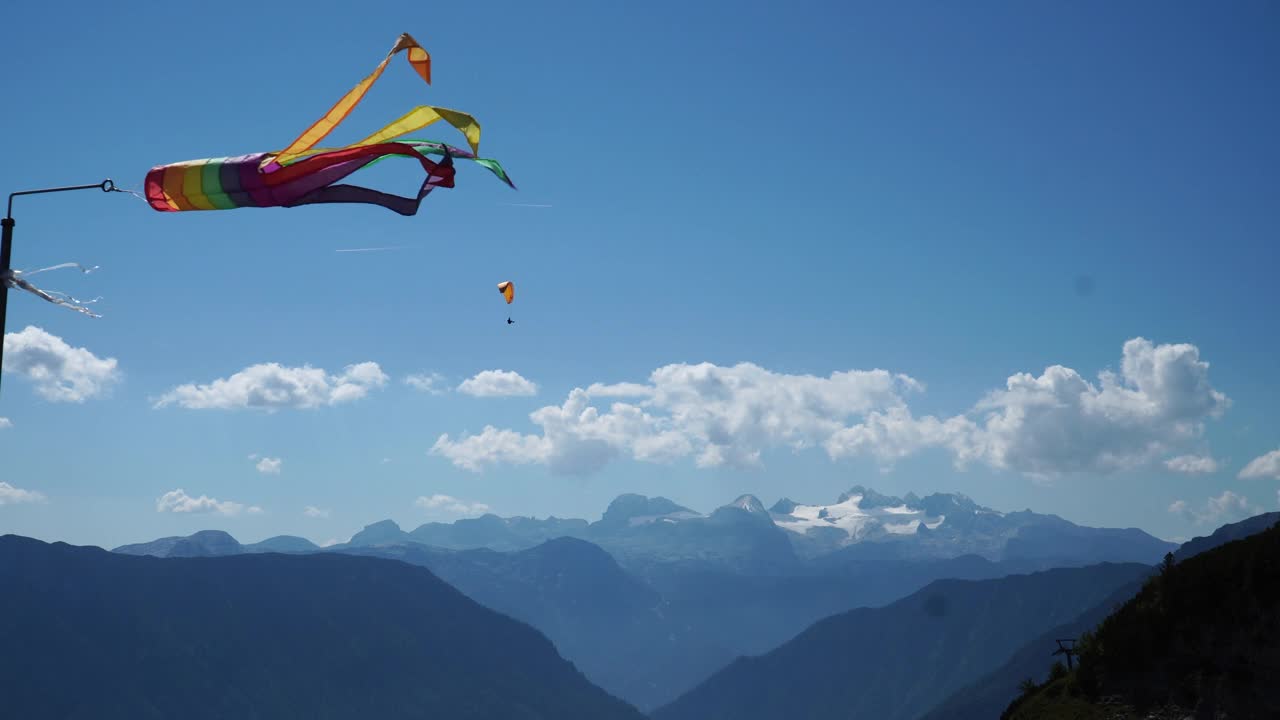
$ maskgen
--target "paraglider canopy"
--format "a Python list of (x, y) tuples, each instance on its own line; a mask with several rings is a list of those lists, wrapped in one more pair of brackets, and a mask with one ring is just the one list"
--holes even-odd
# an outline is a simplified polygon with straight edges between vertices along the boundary
[(498, 290), (502, 293), (506, 300), (507, 304), (512, 304), (514, 297), (514, 284), (510, 281), (503, 281), (497, 285)]

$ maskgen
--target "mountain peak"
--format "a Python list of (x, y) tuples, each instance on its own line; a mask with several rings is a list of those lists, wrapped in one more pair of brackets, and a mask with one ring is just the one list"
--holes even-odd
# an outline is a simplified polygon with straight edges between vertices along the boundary
[(352, 537), (348, 544), (355, 546), (370, 545), (376, 545), (400, 542), (408, 539), (408, 535), (392, 520), (386, 519), (366, 526)]
[(697, 513), (664, 497), (648, 497), (636, 494), (623, 494), (612, 500), (599, 523), (606, 526), (629, 525), (639, 524), (644, 519), (676, 513), (689, 513), (697, 516)]
[(864, 509), (884, 507), (895, 507), (905, 505), (905, 501), (899, 497), (885, 495), (861, 485), (855, 485), (850, 490), (839, 497), (838, 503), (844, 503), (854, 497), (861, 497), (857, 507)]
[(278, 535), (244, 547), (253, 552), (310, 552), (318, 549), (317, 545), (305, 538), (287, 535)]
[(726, 507), (734, 507), (751, 513), (764, 514), (767, 512), (761, 501), (755, 496), (751, 494), (745, 494), (738, 497)]
[(227, 541), (237, 542), (234, 537), (227, 532), (222, 530), (211, 529), (198, 531), (189, 535), (187, 539), (203, 542), (229, 542)]
[(583, 566), (609, 566), (616, 567), (616, 562), (611, 555), (597, 545), (585, 540), (565, 536), (552, 539), (528, 549), (519, 551), (522, 555), (541, 558), (545, 560), (563, 563), (570, 562)]
[(973, 513), (991, 509), (980, 506), (968, 496), (958, 493), (935, 493), (918, 500), (916, 506), (932, 515), (954, 515), (958, 513)]
[(219, 530), (202, 530), (191, 535), (175, 544), (168, 553), (168, 557), (196, 557), (230, 555), (238, 554), (243, 551), (241, 544), (227, 532)]
[(386, 519), (365, 526), (364, 530), (369, 531), (378, 531), (382, 532), (389, 531), (401, 531), (401, 529), (395, 521), (390, 519)]
[(788, 498), (781, 498), (769, 510), (770, 513), (785, 515), (789, 514), (796, 508), (797, 503)]

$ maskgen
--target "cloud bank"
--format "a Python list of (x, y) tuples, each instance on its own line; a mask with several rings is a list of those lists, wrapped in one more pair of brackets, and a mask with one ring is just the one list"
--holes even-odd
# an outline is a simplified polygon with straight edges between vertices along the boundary
[(926, 389), (918, 379), (880, 369), (839, 371), (825, 377), (777, 373), (747, 362), (727, 367), (709, 363), (668, 365), (652, 372), (646, 382), (598, 383), (572, 390), (562, 404), (543, 407), (529, 415), (538, 433), (486, 426), (479, 433), (461, 436), (440, 435), (430, 452), (474, 472), (496, 465), (543, 465), (560, 474), (590, 474), (617, 458), (664, 464), (690, 457), (698, 467), (757, 468), (766, 449), (821, 450), (832, 460), (868, 456), (888, 468), (896, 461), (932, 448), (949, 453), (958, 469), (975, 463), (1039, 478), (1082, 472), (1107, 473), (1147, 466), (1200, 438), (1206, 420), (1221, 416), (1231, 402), (1208, 382), (1208, 367), (1193, 344), (1160, 344), (1137, 337), (1123, 344), (1119, 371), (1102, 371), (1092, 383), (1076, 370), (1055, 364), (1037, 374), (1021, 373), (1008, 377), (1003, 388), (989, 392), (966, 412), (949, 417), (917, 416), (911, 410), (907, 398)]

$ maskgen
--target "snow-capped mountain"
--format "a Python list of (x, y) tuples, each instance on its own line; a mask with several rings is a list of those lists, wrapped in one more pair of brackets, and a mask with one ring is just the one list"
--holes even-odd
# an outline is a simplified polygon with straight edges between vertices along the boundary
[(1006, 560), (1027, 561), (1030, 567), (1104, 562), (1155, 562), (1174, 546), (1136, 529), (1113, 529), (1081, 527), (1054, 515), (1035, 513), (1029, 510), (1004, 512), (980, 505), (961, 493), (935, 493), (922, 498), (911, 492), (902, 497), (885, 495), (859, 484), (830, 504), (804, 504), (784, 497), (768, 509), (754, 495), (743, 495), (706, 516), (665, 498), (627, 494), (610, 504), (602, 519), (584, 528), (582, 536), (616, 554), (623, 563), (698, 559), (725, 562), (734, 567), (783, 572), (797, 561), (829, 567), (908, 559), (944, 559), (973, 554), (995, 562)]
[(778, 526), (790, 532), (797, 550), (802, 556), (814, 557), (859, 544), (901, 541), (905, 543), (895, 554), (944, 557), (973, 553), (995, 560), (1000, 558), (1005, 544), (1023, 524), (1060, 520), (1054, 516), (1025, 513), (1005, 513), (981, 506), (965, 495), (954, 493), (938, 493), (922, 498), (910, 492), (905, 497), (888, 496), (858, 485), (841, 495), (835, 503), (828, 505), (805, 505), (783, 498), (770, 509), (770, 516)]
[(895, 558), (946, 558), (972, 554), (991, 560), (1027, 560), (1047, 566), (1053, 564), (1070, 565), (1094, 562), (1154, 562), (1175, 546), (1137, 529), (1092, 528), (1076, 525), (1058, 516), (1025, 511), (1003, 512), (981, 506), (962, 493), (937, 493), (922, 498), (910, 493), (903, 497), (887, 496), (857, 485), (830, 505), (803, 505), (783, 498), (769, 510), (775, 525), (788, 531), (798, 555), (826, 564)]
[(770, 515), (779, 527), (803, 536), (811, 536), (822, 544), (832, 544), (837, 547), (860, 541), (880, 539), (890, 535), (914, 535), (922, 526), (930, 530), (937, 529), (946, 519), (945, 513), (932, 514), (913, 494), (904, 499), (886, 496), (860, 486), (855, 486), (832, 505), (805, 505), (783, 498), (770, 509)]

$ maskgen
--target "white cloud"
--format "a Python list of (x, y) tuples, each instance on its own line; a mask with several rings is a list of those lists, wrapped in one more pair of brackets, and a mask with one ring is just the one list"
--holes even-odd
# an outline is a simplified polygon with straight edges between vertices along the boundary
[(187, 494), (182, 488), (167, 492), (156, 500), (156, 512), (165, 512), (203, 514), (214, 513), (230, 516), (234, 516), (244, 512), (251, 514), (257, 514), (262, 512), (261, 507), (253, 506), (247, 507), (243, 504), (230, 501), (222, 501), (203, 495), (197, 498)]
[(420, 391), (435, 395), (440, 395), (448, 390), (442, 386), (445, 380), (444, 376), (438, 373), (433, 372), (431, 373), (421, 373), (408, 375), (404, 379), (404, 383)]
[(276, 458), (264, 457), (259, 460), (255, 466), (258, 472), (264, 474), (271, 474), (280, 475), (282, 468), (282, 458)]
[(1259, 478), (1280, 479), (1280, 448), (1253, 459), (1240, 471), (1238, 477), (1242, 479), (1255, 479)]
[(217, 379), (206, 385), (187, 384), (176, 387), (161, 397), (153, 406), (157, 408), (174, 404), (191, 409), (261, 409), (271, 412), (284, 408), (309, 409), (340, 404), (364, 398), (371, 389), (382, 387), (389, 378), (374, 361), (347, 366), (341, 374), (331, 375), (322, 369), (309, 367), (287, 367), (274, 363), (253, 365), (227, 378)]
[(23, 375), (34, 383), (37, 393), (50, 401), (82, 403), (87, 399), (103, 395), (121, 379), (116, 358), (99, 358), (87, 349), (72, 347), (62, 339), (34, 326), (29, 326), (20, 332), (5, 334), (4, 339), (4, 373)]
[(545, 438), (522, 434), (512, 430), (501, 430), (487, 425), (479, 435), (468, 435), (457, 441), (452, 440), (448, 434), (440, 435), (429, 454), (443, 455), (459, 467), (476, 472), (480, 471), (486, 465), (509, 464), (518, 465), (545, 462), (549, 443)]
[(473, 377), (462, 382), (457, 388), (459, 392), (479, 397), (534, 396), (537, 391), (537, 385), (521, 376), (517, 372), (498, 369), (482, 371)]
[(309, 506), (304, 507), (303, 514), (308, 517), (321, 519), (330, 517), (331, 511), (328, 509), (322, 509), (315, 506)]
[[(844, 421), (879, 408), (903, 407), (902, 393), (923, 388), (915, 379), (881, 370), (837, 372), (828, 377), (777, 374), (748, 362), (729, 367), (705, 363), (668, 365), (653, 372), (647, 385), (625, 383), (573, 389), (562, 406), (546, 406), (529, 415), (532, 421), (543, 429), (540, 436), (487, 427), (479, 434), (455, 440), (443, 434), (431, 450), (472, 471), (494, 463), (542, 463), (559, 472), (577, 474), (594, 472), (614, 457), (627, 456), (643, 461), (664, 463), (692, 455), (699, 466), (756, 467), (764, 448), (777, 445), (800, 449), (819, 446), (844, 427)], [(639, 403), (616, 402), (603, 411), (590, 403), (596, 396), (642, 398)]]
[(1252, 504), (1248, 499), (1229, 490), (1225, 490), (1220, 496), (1208, 498), (1202, 509), (1198, 509), (1182, 500), (1177, 500), (1169, 506), (1168, 511), (1173, 514), (1178, 515), (1198, 525), (1232, 523), (1262, 513), (1263, 509)]
[(33, 503), (44, 502), (46, 498), (42, 493), (35, 491), (27, 490), (15, 487), (7, 482), (0, 481), (0, 506), (8, 504)]
[(413, 505), (429, 511), (435, 511), (454, 515), (467, 516), (481, 515), (489, 511), (489, 505), (482, 503), (465, 501), (448, 495), (437, 494), (429, 496), (423, 496), (416, 499)]
[[(1208, 384), (1207, 366), (1193, 345), (1157, 345), (1140, 338), (1124, 343), (1120, 373), (1104, 372), (1092, 384), (1070, 367), (1048, 366), (1039, 377), (1024, 372), (1009, 377), (1003, 390), (991, 392), (968, 412), (946, 418), (912, 415), (905, 398), (924, 386), (912, 377), (879, 369), (836, 372), (827, 377), (776, 373), (746, 362), (733, 366), (674, 364), (653, 371), (647, 383), (596, 384), (572, 390), (562, 406), (545, 406), (529, 416), (541, 432), (532, 434), (486, 426), (478, 435), (439, 436), (431, 451), (472, 472), (497, 464), (544, 464), (557, 473), (589, 473), (620, 457), (662, 463), (691, 456), (699, 467), (759, 465), (762, 452), (771, 448), (823, 448), (831, 459), (868, 455), (884, 466), (932, 447), (949, 451), (960, 468), (975, 462), (1040, 478), (1075, 472), (1105, 473), (1147, 465), (1200, 437), (1206, 419), (1221, 416), (1230, 402)], [(611, 397), (632, 400), (598, 408), (592, 400)]]
[(1071, 472), (1107, 472), (1137, 468), (1199, 436), (1206, 418), (1221, 416), (1230, 401), (1208, 384), (1208, 363), (1200, 360), (1197, 347), (1188, 344), (1158, 345), (1139, 337), (1124, 343), (1120, 373), (1102, 372), (1097, 385), (1087, 382), (1077, 371), (1061, 366), (1048, 367), (1039, 378), (1023, 373), (1010, 377), (1004, 390), (990, 394), (975, 410), (987, 412), (984, 423), (967, 448), (973, 456), (997, 468), (1017, 470), (1031, 475), (1052, 475)]
[(344, 544), (350, 542), (350, 537), (345, 539), (335, 538), (331, 538), (326, 540), (319, 544), (321, 548), (322, 547), (329, 547), (340, 544)]
[(855, 451), (885, 460), (904, 456), (932, 446), (950, 449), (958, 467), (977, 462), (1042, 478), (1077, 472), (1106, 473), (1140, 467), (1202, 435), (1204, 420), (1219, 417), (1229, 407), (1229, 399), (1208, 384), (1208, 363), (1201, 361), (1195, 345), (1157, 345), (1139, 337), (1124, 343), (1120, 373), (1101, 372), (1097, 384), (1088, 382), (1075, 370), (1059, 365), (1047, 367), (1039, 377), (1024, 372), (1009, 377), (1003, 390), (991, 392), (967, 414), (943, 420), (933, 417), (914, 418), (904, 406), (869, 414), (864, 422), (834, 434), (827, 449), (834, 458)]
[(1218, 462), (1210, 456), (1182, 455), (1165, 460), (1165, 466), (1170, 470), (1181, 473), (1192, 474), (1212, 473), (1218, 470)]
[(4, 429), (11, 428), (12, 424), (11, 420), (6, 417), (0, 417), (0, 429)]

